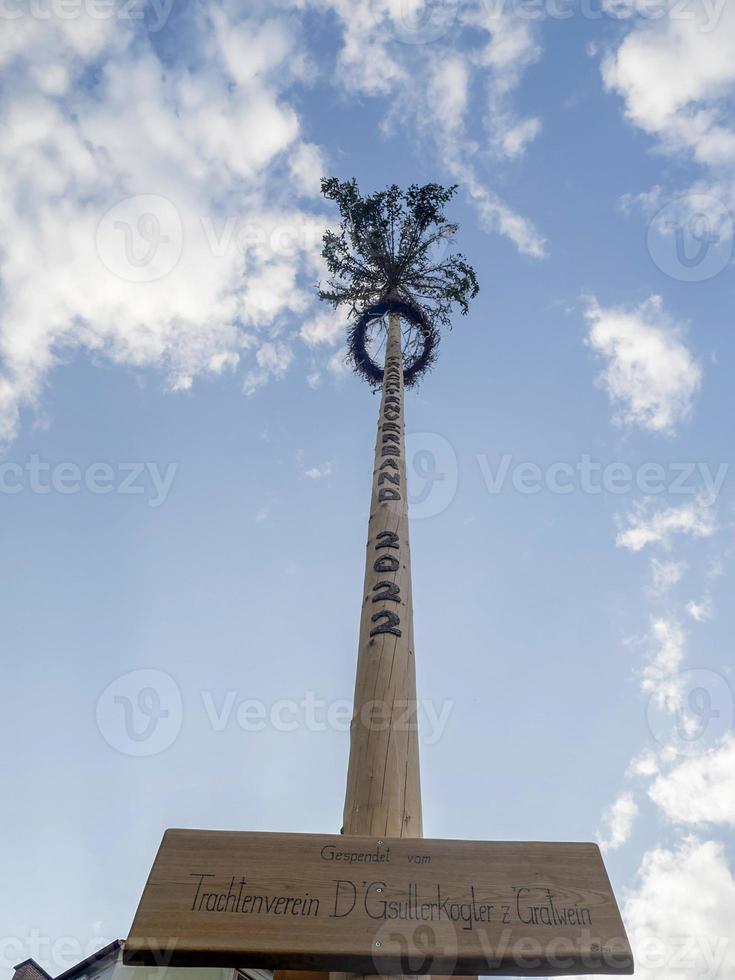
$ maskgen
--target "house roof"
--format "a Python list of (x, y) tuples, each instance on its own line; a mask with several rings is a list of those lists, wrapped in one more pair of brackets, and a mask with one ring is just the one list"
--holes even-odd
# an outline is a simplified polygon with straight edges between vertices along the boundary
[(69, 978), (106, 957), (120, 949), (122, 945), (122, 940), (117, 939), (84, 959), (57, 976), (54, 980), (65, 980)]
[(21, 970), (25, 966), (30, 965), (40, 974), (50, 980), (52, 980), (52, 976), (31, 957), (30, 957), (13, 966), (15, 971)]

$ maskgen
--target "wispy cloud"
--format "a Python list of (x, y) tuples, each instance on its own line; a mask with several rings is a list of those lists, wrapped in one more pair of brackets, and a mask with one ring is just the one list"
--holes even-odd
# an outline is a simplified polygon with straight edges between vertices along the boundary
[(243, 389), (246, 395), (252, 395), (263, 385), (272, 379), (279, 379), (284, 376), (294, 357), (293, 351), (289, 344), (282, 341), (275, 342), (267, 341), (260, 345), (255, 355), (256, 367), (246, 373), (243, 383)]
[(686, 609), (688, 614), (696, 621), (700, 623), (705, 622), (713, 618), (715, 612), (711, 594), (705, 594), (699, 602), (692, 600), (687, 603)]
[(701, 497), (685, 504), (652, 511), (650, 504), (639, 504), (627, 517), (627, 526), (616, 535), (616, 546), (637, 552), (654, 545), (660, 545), (666, 548), (670, 547), (675, 536), (682, 535), (697, 539), (710, 538), (716, 531), (716, 515), (713, 507), (706, 504)]
[(680, 5), (657, 23), (644, 19), (632, 21), (633, 26), (617, 49), (607, 54), (601, 65), (605, 86), (623, 96), (627, 116), (633, 124), (659, 139), (668, 153), (682, 152), (711, 167), (735, 168), (735, 131), (728, 122), (731, 95), (735, 86), (735, 66), (731, 57), (735, 38), (735, 7), (730, 3), (695, 0), (684, 8)]
[(304, 453), (301, 449), (297, 451), (297, 463), (301, 477), (315, 481), (321, 480), (330, 476), (335, 472), (336, 464), (333, 460), (328, 461), (318, 464), (306, 465), (304, 459)]
[(334, 463), (330, 461), (320, 465), (309, 467), (303, 470), (303, 474), (306, 478), (314, 480), (319, 480), (331, 475), (334, 471)]
[(686, 759), (665, 773), (658, 776), (649, 788), (649, 796), (672, 822), (697, 826), (716, 824), (735, 828), (735, 739), (730, 733), (719, 747), (710, 752), (697, 757)]
[(670, 168), (669, 186), (655, 185), (647, 191), (626, 195), (626, 205), (635, 202), (652, 221), (649, 230), (658, 262), (666, 273), (685, 281), (702, 280), (718, 274), (732, 262), (733, 212), (735, 205), (735, 119), (731, 110), (735, 93), (735, 5), (729, 0), (691, 0), (685, 4), (669, 1), (658, 19), (632, 17), (622, 41), (604, 55), (601, 74), (608, 90), (622, 97), (625, 114), (630, 123), (648, 136), (658, 153), (698, 168), (696, 179), (675, 176), (692, 169)]
[[(541, 129), (538, 117), (521, 117), (513, 104), (513, 95), (529, 65), (540, 57), (539, 24), (516, 16), (510, 6), (479, 3), (430, 5), (420, 0), (373, 0), (368, 4), (356, 4), (350, 0), (314, 0), (318, 6), (330, 6), (336, 13), (343, 35), (337, 74), (346, 88), (372, 97), (386, 97), (384, 128), (411, 125), (421, 139), (437, 148), (441, 162), (467, 192), (485, 228), (509, 238), (521, 253), (538, 258), (546, 254), (546, 241), (530, 221), (504, 202), (483, 172), (483, 162), (509, 161), (522, 155)], [(468, 116), (469, 90), (480, 85), (485, 89), (487, 110), (479, 125), (476, 112)]]
[(603, 307), (593, 298), (588, 300), (586, 315), (589, 326), (587, 344), (608, 363), (597, 381), (606, 391), (615, 409), (614, 421), (621, 425), (635, 425), (653, 432), (672, 434), (680, 422), (690, 416), (694, 398), (702, 381), (702, 369), (682, 340), (683, 328), (666, 315), (661, 297), (653, 296), (636, 308)]
[(668, 618), (659, 618), (652, 621), (648, 638), (648, 660), (642, 670), (641, 685), (643, 692), (650, 695), (659, 707), (668, 711), (674, 711), (681, 701), (681, 681), (680, 672), (686, 652), (686, 635), (682, 627), (676, 620)]
[(597, 838), (601, 848), (605, 851), (615, 850), (623, 845), (629, 840), (635, 819), (638, 814), (638, 807), (631, 792), (623, 792), (603, 814), (602, 827)]
[(650, 563), (651, 585), (651, 593), (654, 598), (664, 598), (675, 585), (679, 583), (686, 571), (688, 566), (685, 561), (663, 561), (653, 558)]
[(246, 392), (284, 374), (292, 357), (287, 321), (303, 312), (313, 300), (313, 283), (320, 271), (319, 236), (323, 220), (298, 201), (320, 167), (318, 150), (302, 138), (300, 117), (290, 90), (310, 77), (294, 21), (255, 7), (247, 14), (225, 4), (191, 8), (185, 42), (169, 47), (165, 64), (140, 18), (96, 18), (81, 8), (73, 18), (21, 16), (14, 24), (15, 42), (0, 47), (0, 72), (3, 81), (0, 218), (0, 235), (14, 246), (3, 250), (1, 266), (3, 305), (0, 333), (0, 439), (9, 440), (17, 433), (21, 408), (35, 405), (49, 371), (71, 351), (81, 348), (125, 365), (161, 371), (172, 390), (187, 390), (197, 377), (243, 369)]
[(633, 949), (637, 950), (636, 975), (640, 980), (728, 980), (735, 974), (735, 946), (732, 942), (732, 924), (735, 919), (735, 879), (729, 867), (725, 847), (717, 841), (703, 841), (690, 837), (671, 847), (658, 846), (648, 851), (643, 858), (635, 885), (626, 896), (623, 913)]
[[(287, 375), (297, 354), (296, 336), (312, 349), (337, 345), (344, 329), (340, 315), (315, 310), (313, 284), (323, 272), (320, 236), (326, 220), (317, 182), (327, 166), (323, 150), (307, 138), (302, 93), (319, 75), (347, 95), (382, 99), (385, 126), (408, 127), (452, 178), (462, 181), (485, 229), (508, 237), (524, 255), (543, 256), (546, 244), (531, 222), (502, 200), (485, 170), (523, 155), (539, 131), (539, 118), (518, 113), (513, 98), (527, 67), (540, 57), (539, 26), (501, 7), (492, 12), (483, 4), (426, 6), (423, 1), (282, 0), (241, 5), (225, 0), (196, 6), (174, 27), (181, 35), (163, 51), (142, 18), (96, 18), (82, 10), (73, 18), (20, 16), (0, 46), (3, 193), (0, 197), (0, 234), (6, 243), (0, 270), (3, 302), (0, 330), (0, 443), (16, 436), (22, 410), (37, 409), (48, 373), (75, 349), (121, 364), (159, 372), (170, 390), (186, 391), (200, 378), (238, 371), (247, 395)], [(303, 17), (321, 17), (336, 29), (334, 59), (314, 54)], [(337, 356), (311, 370), (308, 384), (317, 384), (323, 370), (337, 377), (343, 369)], [(485, 91), (485, 114), (469, 114), (470, 92)]]

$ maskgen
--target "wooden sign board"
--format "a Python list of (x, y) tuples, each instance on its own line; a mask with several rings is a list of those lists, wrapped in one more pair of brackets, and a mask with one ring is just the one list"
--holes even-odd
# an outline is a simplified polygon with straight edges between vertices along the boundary
[(487, 842), (180, 830), (167, 830), (164, 836), (125, 946), (123, 961), (128, 965), (223, 966), (378, 974), (508, 975), (631, 974), (633, 958), (598, 847), (589, 843)]

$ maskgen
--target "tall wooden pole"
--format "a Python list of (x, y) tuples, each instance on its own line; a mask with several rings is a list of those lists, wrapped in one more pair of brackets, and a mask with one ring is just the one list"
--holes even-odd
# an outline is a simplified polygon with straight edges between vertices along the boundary
[[(351, 736), (342, 833), (381, 837), (422, 837), (422, 820), (418, 742), (412, 596), (405, 457), (403, 361), (400, 320), (398, 314), (390, 313), (381, 401), (375, 450)], [(354, 980), (353, 975), (332, 973), (329, 980)]]
[(422, 837), (411, 575), (405, 457), (403, 366), (400, 317), (392, 312), (389, 319), (383, 384), (375, 452), (357, 668), (343, 827), (345, 834), (381, 837)]
[[(390, 313), (374, 463), (351, 736), (342, 833), (381, 837), (422, 837), (422, 819), (419, 763), (411, 576), (405, 458), (403, 363), (400, 316)], [(355, 975), (342, 973), (329, 974), (277, 971), (273, 980), (355, 980)]]
[[(373, 474), (349, 761), (342, 833), (379, 838), (422, 836), (422, 827), (411, 572), (406, 481), (403, 366), (400, 317), (390, 313)], [(292, 973), (277, 971), (273, 980), (331, 980), (355, 980), (355, 974)], [(397, 976), (381, 980), (401, 980)]]

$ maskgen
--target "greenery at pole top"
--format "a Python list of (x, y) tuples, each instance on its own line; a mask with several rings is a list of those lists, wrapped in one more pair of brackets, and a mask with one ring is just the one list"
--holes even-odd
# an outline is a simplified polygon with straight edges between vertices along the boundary
[(361, 196), (356, 180), (341, 181), (336, 178), (322, 178), (322, 194), (337, 204), (341, 220), (337, 229), (324, 232), (322, 253), (330, 276), (325, 284), (319, 284), (319, 297), (337, 308), (346, 303), (352, 319), (347, 333), (348, 356), (357, 374), (374, 387), (379, 387), (383, 379), (383, 367), (373, 356), (382, 343), (374, 325), (383, 323), (386, 313), (398, 313), (403, 323), (402, 347), (405, 385), (415, 384), (434, 364), (442, 326), (451, 326), (451, 311), (456, 305), (464, 315), (479, 289), (474, 270), (460, 253), (449, 253), (449, 247), (459, 227), (447, 220), (443, 209), (456, 193), (457, 185), (446, 188), (437, 184), (411, 185), (404, 191), (394, 184), (369, 196)]
[(458, 224), (448, 222), (443, 209), (454, 195), (458, 186), (444, 187), (438, 184), (410, 185), (404, 192), (395, 184), (371, 195), (362, 196), (354, 179), (343, 181), (333, 177), (321, 179), (322, 194), (337, 204), (341, 219), (338, 231), (326, 230), (322, 252), (330, 275), (326, 285), (319, 284), (319, 297), (336, 307), (347, 303), (352, 315), (358, 315), (371, 306), (387, 299), (394, 299), (420, 308), (432, 327), (449, 326), (452, 308), (457, 305), (463, 314), (467, 313), (469, 300), (477, 295), (479, 288), (475, 272), (461, 253), (446, 254), (448, 245), (458, 230)]

